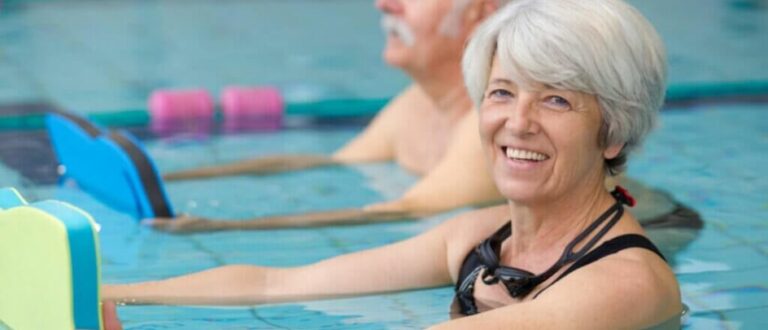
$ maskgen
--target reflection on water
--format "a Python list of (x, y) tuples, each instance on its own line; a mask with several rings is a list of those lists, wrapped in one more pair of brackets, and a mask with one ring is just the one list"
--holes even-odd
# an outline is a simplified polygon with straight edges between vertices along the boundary
[(732, 0), (724, 3), (726, 7), (723, 11), (722, 24), (726, 31), (733, 32), (733, 37), (740, 38), (747, 38), (757, 36), (761, 33), (761, 25), (766, 23), (759, 20), (744, 19), (750, 15), (757, 15), (760, 11), (768, 8), (768, 1), (764, 0)]
[(731, 0), (726, 3), (726, 7), (730, 7), (730, 9), (743, 10), (762, 10), (768, 8), (768, 0)]

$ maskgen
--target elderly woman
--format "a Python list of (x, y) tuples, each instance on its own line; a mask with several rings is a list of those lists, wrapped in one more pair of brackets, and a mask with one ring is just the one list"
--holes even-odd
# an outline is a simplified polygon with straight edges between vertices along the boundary
[(652, 126), (664, 97), (665, 63), (663, 47), (655, 30), (636, 10), (620, 0), (518, 0), (508, 5), (477, 29), (466, 50), (463, 63), (468, 89), (479, 111), (481, 139), (493, 177), (508, 204), (464, 214), (414, 238), (383, 247), (333, 258), (303, 267), (281, 269), (239, 265), (228, 266), (161, 281), (103, 288), (104, 299), (135, 303), (204, 304), (246, 304), (363, 294), (446, 285), (456, 283), (455, 311), (468, 316), (438, 326), (462, 328), (510, 327), (521, 328), (641, 328), (679, 323), (681, 305), (679, 289), (673, 273), (633, 217), (623, 209), (633, 201), (621, 188), (609, 193), (603, 185), (607, 176), (621, 172), (628, 154), (639, 145)]

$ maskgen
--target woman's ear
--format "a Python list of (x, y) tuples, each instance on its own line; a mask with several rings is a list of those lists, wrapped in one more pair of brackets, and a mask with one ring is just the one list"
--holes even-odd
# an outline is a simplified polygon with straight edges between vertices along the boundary
[(615, 144), (609, 146), (605, 149), (603, 153), (604, 159), (612, 159), (617, 157), (620, 153), (624, 147), (625, 144)]

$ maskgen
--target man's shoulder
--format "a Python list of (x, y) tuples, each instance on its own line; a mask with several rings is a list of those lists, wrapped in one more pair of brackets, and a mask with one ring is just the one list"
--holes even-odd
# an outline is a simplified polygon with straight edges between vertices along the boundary
[(421, 88), (414, 84), (406, 87), (406, 88), (397, 95), (391, 99), (391, 101), (387, 104), (383, 110), (384, 113), (403, 115), (414, 114), (418, 114), (419, 112), (414, 110), (422, 109), (427, 106), (432, 106), (432, 103), (428, 96)]
[(462, 154), (466, 155), (468, 151), (475, 155), (481, 151), (481, 142), (478, 130), (478, 116), (475, 110), (470, 109), (470, 110), (463, 114), (463, 116), (457, 124), (454, 131), (451, 141), (451, 148), (461, 151)]
[(470, 132), (475, 135), (479, 134), (477, 129), (479, 120), (479, 116), (477, 111), (473, 108), (471, 108), (463, 114), (460, 120), (459, 127), (461, 132)]

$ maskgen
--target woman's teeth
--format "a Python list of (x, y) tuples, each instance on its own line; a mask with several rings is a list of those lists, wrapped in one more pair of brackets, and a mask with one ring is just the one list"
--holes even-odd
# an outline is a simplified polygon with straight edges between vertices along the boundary
[(545, 160), (549, 158), (547, 155), (531, 151), (506, 147), (506, 152), (505, 150), (507, 158), (517, 160), (541, 161)]

